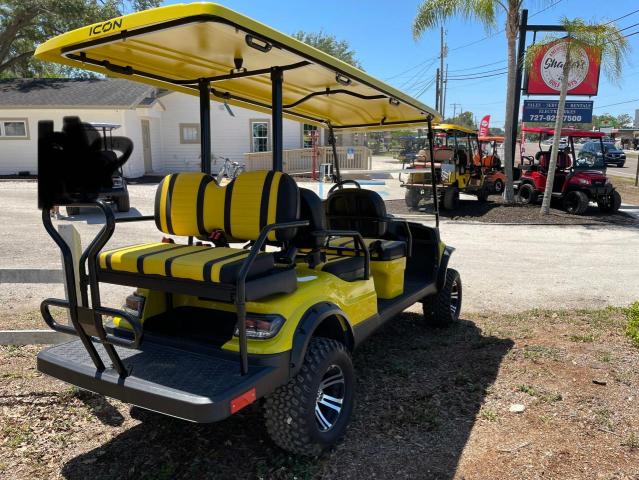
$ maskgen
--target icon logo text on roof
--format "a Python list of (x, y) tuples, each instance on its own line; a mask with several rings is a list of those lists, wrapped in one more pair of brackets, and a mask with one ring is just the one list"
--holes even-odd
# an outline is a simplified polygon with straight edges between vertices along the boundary
[(122, 25), (122, 18), (118, 18), (120, 19), (111, 20), (95, 25), (91, 26), (90, 29), (89, 35), (95, 35), (121, 29)]

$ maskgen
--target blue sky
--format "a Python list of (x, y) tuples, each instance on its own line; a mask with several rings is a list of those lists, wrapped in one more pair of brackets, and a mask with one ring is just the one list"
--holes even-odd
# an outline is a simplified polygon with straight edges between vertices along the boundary
[[(427, 32), (417, 43), (412, 39), (411, 26), (419, 1), (415, 0), (399, 0), (392, 2), (385, 0), (329, 0), (302, 2), (298, 0), (259, 1), (227, 0), (220, 3), (288, 34), (299, 30), (312, 31), (323, 30), (349, 42), (367, 72), (434, 106), (434, 87), (423, 91), (434, 75), (439, 62), (435, 58), (439, 52), (439, 29)], [(451, 76), (493, 71), (506, 66), (506, 41), (504, 32), (487, 32), (477, 23), (454, 19), (445, 25), (450, 52), (447, 60)], [(528, 0), (524, 3), (529, 8), (530, 23), (555, 24), (564, 16), (571, 17), (579, 16), (587, 20), (611, 20), (639, 9), (638, 0), (562, 0), (556, 1)], [(461, 104), (462, 109), (473, 111), (479, 119), (485, 114), (492, 114), (491, 126), (503, 126), (505, 111), (505, 74), (481, 79), (450, 82), (446, 102), (447, 116), (452, 113), (452, 103)], [(628, 38), (632, 49), (620, 85), (613, 85), (602, 75), (598, 96), (594, 98), (596, 115), (606, 112), (614, 114), (627, 113), (634, 117), (634, 110), (639, 108), (639, 101), (613, 106), (608, 105), (639, 98), (639, 90), (636, 86), (639, 78), (639, 34)], [(618, 21), (619, 28), (629, 27), (624, 34), (639, 31), (639, 12)], [(552, 8), (539, 12), (555, 2)], [(455, 48), (473, 43), (465, 48)], [(497, 30), (502, 29), (501, 20)], [(533, 36), (529, 32), (529, 43)]]

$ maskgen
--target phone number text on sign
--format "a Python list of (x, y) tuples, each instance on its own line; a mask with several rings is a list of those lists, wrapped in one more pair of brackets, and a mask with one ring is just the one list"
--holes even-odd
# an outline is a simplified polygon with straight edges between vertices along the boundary
[[(555, 114), (530, 114), (527, 118), (523, 118), (525, 122), (530, 122), (535, 123), (542, 122), (540, 123), (553, 122), (557, 119)], [(566, 114), (562, 117), (564, 122), (589, 123), (583, 120), (581, 115), (570, 115)]]
[[(558, 101), (554, 100), (524, 100), (522, 121), (530, 123), (540, 123), (555, 122), (558, 108)], [(592, 117), (593, 101), (566, 101), (563, 119), (564, 122), (581, 123), (592, 123)]]

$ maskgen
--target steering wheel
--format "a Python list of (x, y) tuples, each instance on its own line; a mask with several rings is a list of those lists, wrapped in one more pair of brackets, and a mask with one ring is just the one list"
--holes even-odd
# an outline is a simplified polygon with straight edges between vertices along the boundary
[(361, 189), (361, 188), (360, 184), (356, 181), (351, 179), (347, 179), (337, 183), (330, 188), (328, 192), (328, 194), (332, 193), (334, 190), (338, 189), (342, 189), (345, 184), (353, 184), (358, 188), (356, 189)]

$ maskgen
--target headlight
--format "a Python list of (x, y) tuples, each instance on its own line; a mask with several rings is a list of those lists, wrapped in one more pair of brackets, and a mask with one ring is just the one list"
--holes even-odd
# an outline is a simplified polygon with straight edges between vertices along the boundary
[(589, 179), (581, 178), (580, 177), (579, 182), (580, 184), (585, 185), (590, 185), (590, 183), (591, 183)]
[(118, 188), (123, 186), (123, 182), (122, 178), (118, 177), (116, 177), (112, 179), (112, 181), (113, 187)]
[[(271, 338), (277, 334), (284, 323), (284, 318), (278, 315), (264, 315), (247, 313), (246, 322), (245, 320), (247, 338), (262, 339), (267, 339)], [(235, 337), (239, 337), (239, 330), (236, 326), (234, 333)]]

